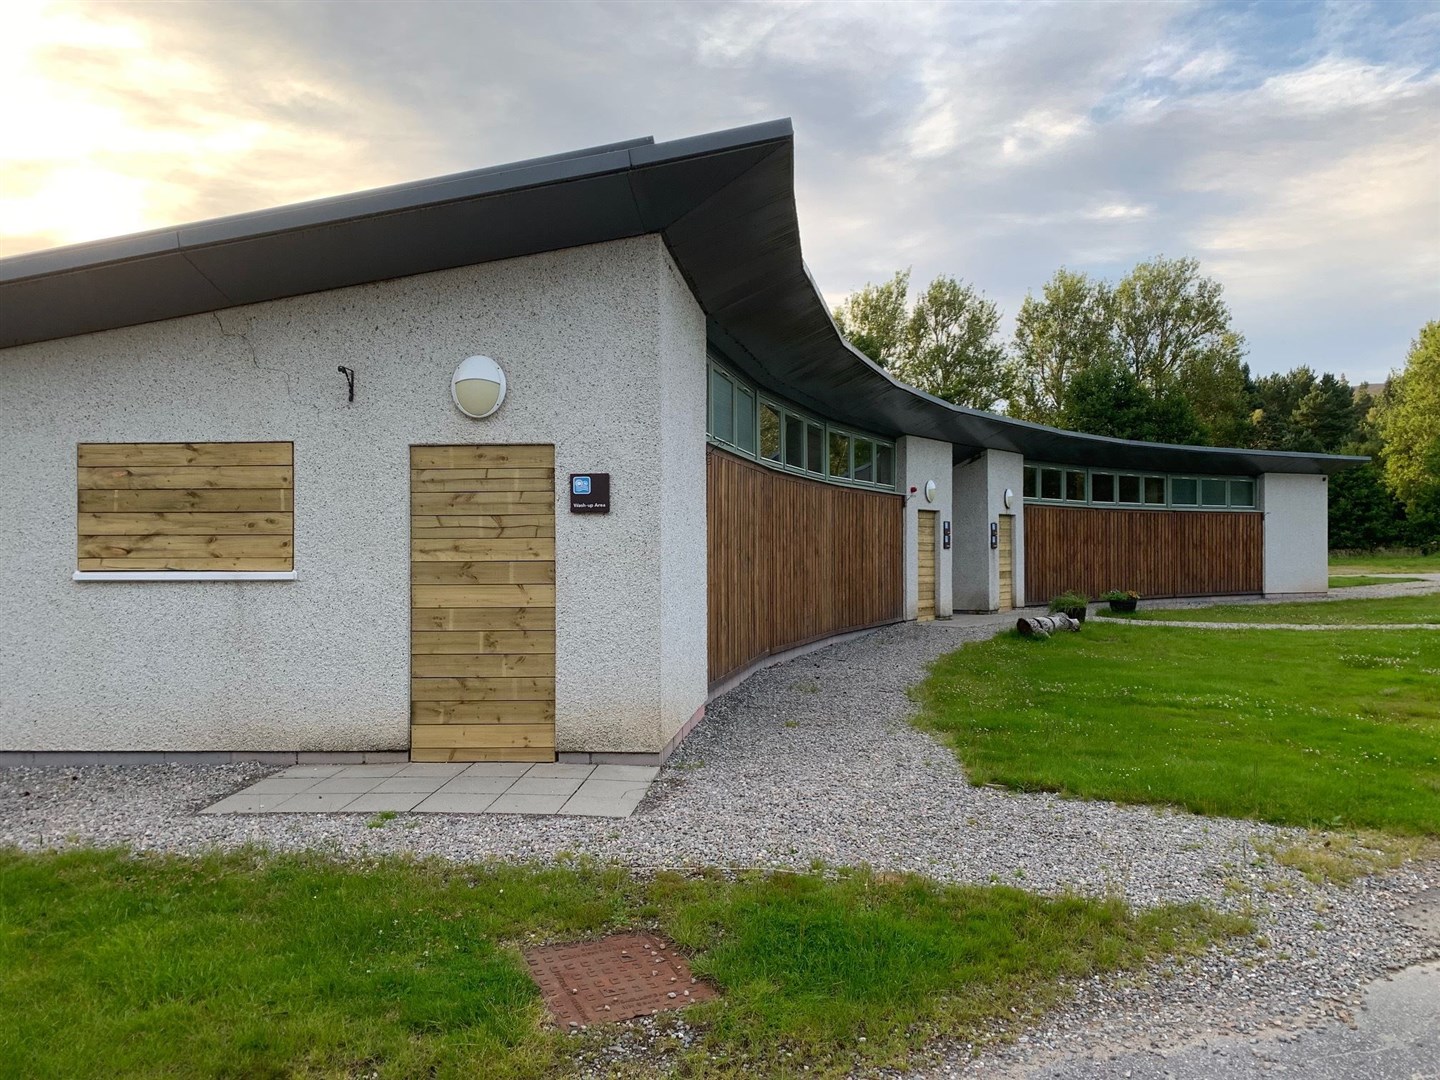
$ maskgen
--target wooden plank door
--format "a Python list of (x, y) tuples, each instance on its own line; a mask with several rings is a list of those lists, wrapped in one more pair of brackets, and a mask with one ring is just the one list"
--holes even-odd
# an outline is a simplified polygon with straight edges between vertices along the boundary
[(553, 446), (412, 446), (411, 451), (411, 758), (416, 761), (552, 761), (555, 755), (555, 506)]
[(918, 601), (917, 620), (922, 621), (933, 620), (936, 616), (936, 573), (937, 567), (936, 534), (937, 511), (918, 510), (919, 522), (917, 551), (918, 563)]
[(999, 611), (1013, 610), (1015, 606), (1014, 575), (1014, 527), (1015, 515), (1001, 514), (998, 521)]

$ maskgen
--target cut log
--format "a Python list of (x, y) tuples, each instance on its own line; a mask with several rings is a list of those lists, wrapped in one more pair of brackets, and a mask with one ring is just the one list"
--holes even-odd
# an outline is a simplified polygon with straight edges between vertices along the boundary
[(1062, 613), (1057, 613), (1052, 615), (1036, 617), (1022, 617), (1017, 620), (1017, 629), (1023, 636), (1048, 637), (1053, 632), (1062, 630), (1079, 631), (1081, 622)]

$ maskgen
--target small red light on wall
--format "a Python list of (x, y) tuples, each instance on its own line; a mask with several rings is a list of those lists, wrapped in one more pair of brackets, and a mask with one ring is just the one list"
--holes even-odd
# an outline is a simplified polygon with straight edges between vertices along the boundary
[(911, 486), (909, 489), (909, 493), (913, 495), (918, 492), (918, 486)]

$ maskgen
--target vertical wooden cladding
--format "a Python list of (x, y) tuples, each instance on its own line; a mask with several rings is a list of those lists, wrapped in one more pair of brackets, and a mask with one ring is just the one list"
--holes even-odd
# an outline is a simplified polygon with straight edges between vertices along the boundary
[(1111, 589), (1133, 589), (1146, 598), (1253, 593), (1263, 592), (1263, 515), (1258, 512), (1221, 512), (1105, 509), (1028, 504), (1025, 508), (1025, 556), (1027, 600), (1036, 605), (1069, 588), (1094, 596)]
[(1015, 516), (1011, 514), (1000, 514), (997, 520), (997, 544), (999, 588), (998, 607), (1000, 611), (1008, 611), (1013, 609), (1015, 605), (1014, 574), (1014, 526)]
[(936, 533), (937, 511), (918, 510), (917, 568), (917, 621), (930, 621), (936, 617), (936, 584), (937, 570)]
[(256, 443), (81, 443), (77, 449), (77, 568), (83, 571), (288, 571), (293, 569), (293, 445), (287, 441)]
[(411, 757), (417, 761), (550, 761), (555, 756), (555, 543), (553, 446), (419, 446), (411, 448)]
[(707, 464), (709, 677), (712, 685), (768, 655), (831, 635), (903, 619), (902, 503), (899, 496), (842, 487), (787, 475), (710, 447)]

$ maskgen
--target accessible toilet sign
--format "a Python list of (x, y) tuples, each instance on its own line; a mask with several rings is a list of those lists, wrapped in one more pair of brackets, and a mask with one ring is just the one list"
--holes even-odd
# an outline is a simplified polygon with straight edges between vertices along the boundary
[(570, 509), (572, 513), (608, 513), (610, 509), (610, 473), (587, 473), (585, 474), (570, 474), (569, 480), (570, 500)]

